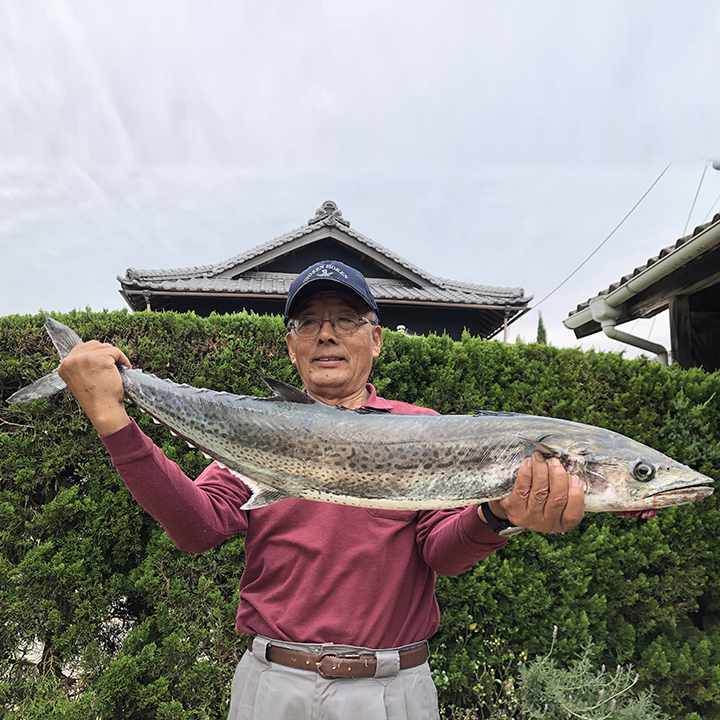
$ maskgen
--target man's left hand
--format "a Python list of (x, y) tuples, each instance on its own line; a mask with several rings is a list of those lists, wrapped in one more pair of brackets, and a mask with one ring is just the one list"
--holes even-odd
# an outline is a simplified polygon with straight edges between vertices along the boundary
[(578, 476), (568, 477), (567, 472), (557, 457), (546, 461), (540, 452), (536, 452), (521, 465), (512, 491), (508, 497), (489, 502), (490, 509), (497, 517), (506, 519), (516, 526), (543, 533), (564, 533), (579, 523), (584, 515), (584, 485)]

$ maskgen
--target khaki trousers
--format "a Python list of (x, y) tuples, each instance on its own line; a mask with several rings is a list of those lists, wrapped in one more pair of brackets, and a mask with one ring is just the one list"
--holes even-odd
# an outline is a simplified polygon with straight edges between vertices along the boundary
[[(256, 635), (252, 651), (244, 654), (237, 668), (232, 684), (230, 712), (227, 720), (439, 720), (437, 695), (427, 662), (417, 667), (397, 671), (397, 650), (378, 651), (378, 667), (375, 678), (327, 679), (312, 671), (297, 669), (271, 663), (264, 657), (268, 639)], [(272, 641), (272, 644), (311, 652), (355, 653), (360, 649), (350, 646), (302, 644)]]

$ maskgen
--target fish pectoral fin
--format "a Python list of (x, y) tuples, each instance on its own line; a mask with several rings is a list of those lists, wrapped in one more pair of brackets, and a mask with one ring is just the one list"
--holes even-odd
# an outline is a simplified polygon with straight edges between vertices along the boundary
[(536, 440), (533, 440), (521, 434), (517, 435), (517, 436), (531, 453), (537, 451), (547, 458), (554, 457), (560, 457), (562, 453), (543, 442), (545, 436)]
[(264, 377), (263, 380), (274, 393), (273, 397), (263, 399), (269, 401), (279, 401), (304, 404), (319, 404), (316, 400), (306, 393), (293, 386), (273, 378)]
[(240, 508), (243, 510), (251, 510), (267, 506), (275, 503), (287, 498), (288, 496), (281, 492), (267, 488), (258, 493), (252, 495), (252, 497)]

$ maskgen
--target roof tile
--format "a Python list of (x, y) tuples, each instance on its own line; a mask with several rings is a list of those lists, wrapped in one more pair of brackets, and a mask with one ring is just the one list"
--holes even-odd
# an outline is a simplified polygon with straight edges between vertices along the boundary
[(315, 216), (307, 224), (216, 264), (171, 269), (146, 269), (128, 268), (124, 277), (117, 276), (124, 289), (184, 292), (274, 294), (286, 294), (294, 275), (251, 270), (244, 272), (236, 279), (219, 276), (235, 267), (244, 265), (294, 240), (314, 232), (321, 226), (335, 226), (342, 232), (408, 271), (414, 277), (424, 281), (421, 287), (410, 281), (380, 279), (367, 277), (377, 300), (410, 300), (453, 303), (471, 305), (526, 305), (531, 300), (520, 287), (511, 288), (482, 285), (436, 277), (416, 266), (397, 254), (351, 228), (335, 204), (328, 200), (317, 211)]
[[(649, 259), (645, 264), (638, 267), (630, 274), (624, 275), (619, 282), (612, 283), (608, 288), (597, 293), (594, 297), (598, 297), (606, 295), (625, 284), (658, 261), (671, 253), (714, 224), (720, 222), (720, 213), (717, 213), (710, 222), (695, 227), (692, 233), (679, 238), (674, 244), (664, 248), (655, 256)], [(586, 301), (577, 305), (577, 308), (569, 313), (568, 316), (572, 316), (588, 308), (593, 297)]]

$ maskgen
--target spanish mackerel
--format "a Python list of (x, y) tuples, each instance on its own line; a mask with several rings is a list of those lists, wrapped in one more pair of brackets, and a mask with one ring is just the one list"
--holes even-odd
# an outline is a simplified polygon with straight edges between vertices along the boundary
[[(558, 457), (569, 473), (579, 475), (585, 487), (585, 509), (590, 512), (643, 510), (691, 503), (711, 495), (713, 480), (640, 443), (612, 431), (564, 420), (508, 413), (487, 413), (471, 416), (400, 415), (339, 409), (318, 402), (298, 389), (275, 380), (266, 380), (274, 395), (268, 398), (241, 396), (179, 384), (118, 365), (126, 397), (186, 441), (242, 479), (253, 492), (244, 509), (259, 508), (290, 497), (358, 506), (413, 510), (457, 507), (505, 497), (511, 492), (521, 462), (537, 450), (547, 457)], [(11, 403), (30, 402), (56, 393), (66, 387), (56, 370), (8, 398)], [(45, 326), (62, 360), (81, 339), (72, 329), (48, 317)]]

